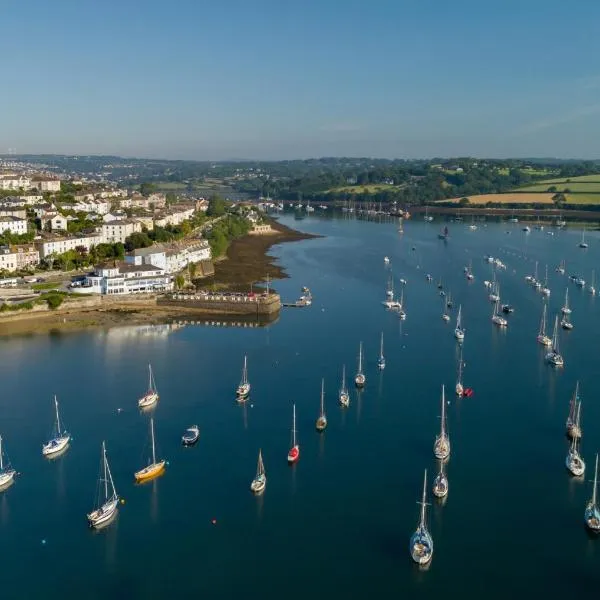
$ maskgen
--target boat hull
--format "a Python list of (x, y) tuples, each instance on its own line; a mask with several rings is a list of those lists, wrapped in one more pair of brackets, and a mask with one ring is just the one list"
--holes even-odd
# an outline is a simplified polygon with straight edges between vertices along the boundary
[(70, 435), (62, 436), (63, 437), (56, 438), (47, 443), (43, 445), (42, 454), (47, 457), (58, 456), (68, 448), (71, 439)]
[(552, 341), (548, 336), (538, 335), (537, 338), (538, 343), (546, 347), (548, 347), (552, 346)]
[(356, 387), (362, 387), (364, 386), (366, 381), (366, 377), (362, 374), (357, 374), (354, 379)]
[(435, 479), (432, 490), (434, 495), (438, 498), (443, 498), (447, 496), (449, 487), (447, 478), (444, 475), (443, 479), (439, 474)]
[(462, 385), (463, 384), (457, 383), (456, 386), (455, 390), (456, 394), (458, 397), (462, 397), (464, 393), (464, 389)]
[(3, 490), (9, 487), (14, 482), (14, 478), (16, 474), (16, 470), (10, 469), (0, 473), (0, 490)]
[(455, 330), (455, 337), (458, 342), (463, 342), (464, 340), (464, 332), (460, 330)]
[(296, 445), (289, 450), (287, 457), (288, 464), (292, 464), (298, 461), (300, 454), (299, 446), (297, 445)]
[(266, 477), (265, 476), (261, 477), (256, 477), (251, 483), (250, 488), (253, 493), (257, 495), (263, 493), (266, 487)]
[(342, 406), (347, 407), (349, 406), (350, 400), (349, 394), (345, 392), (341, 392), (339, 395), (339, 401)]
[(111, 501), (106, 503), (100, 508), (87, 515), (88, 523), (91, 528), (95, 528), (97, 529), (107, 525), (114, 519), (118, 511), (118, 505), (119, 499), (116, 498)]
[(319, 417), (316, 422), (316, 430), (320, 432), (324, 431), (326, 429), (327, 425), (327, 421), (326, 417), (322, 416), (324, 417)]
[(193, 427), (186, 431), (186, 432), (182, 437), (182, 444), (185, 446), (192, 446), (196, 444), (199, 438), (200, 433), (198, 427)]
[(251, 390), (250, 384), (243, 384), (237, 387), (236, 394), (238, 402), (242, 402), (246, 400), (248, 397), (250, 393), (250, 388)]
[(141, 408), (148, 408), (155, 405), (159, 399), (159, 395), (155, 392), (151, 392), (142, 397), (138, 401), (138, 406)]
[(577, 460), (573, 460), (569, 454), (566, 460), (566, 467), (573, 476), (578, 477), (583, 476), (585, 471), (585, 464), (582, 459)]
[(166, 466), (166, 461), (163, 460), (157, 463), (150, 465), (139, 471), (134, 474), (135, 481), (138, 483), (142, 483), (148, 481), (157, 477), (163, 474), (165, 470)]
[(561, 355), (554, 353), (551, 352), (546, 355), (546, 358), (547, 362), (553, 366), (558, 367), (563, 367), (564, 365), (564, 361)]
[(450, 443), (448, 437), (437, 437), (434, 446), (434, 456), (440, 460), (444, 460), (448, 458), (450, 454)]
[(412, 560), (419, 565), (426, 565), (431, 561), (433, 554), (433, 541), (429, 535), (425, 535), (418, 530), (411, 538), (410, 545), (410, 551)]

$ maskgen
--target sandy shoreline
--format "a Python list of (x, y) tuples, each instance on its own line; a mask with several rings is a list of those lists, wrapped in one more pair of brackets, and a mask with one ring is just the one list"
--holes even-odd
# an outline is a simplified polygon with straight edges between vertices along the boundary
[[(14, 313), (0, 318), (0, 336), (44, 334), (73, 331), (94, 327), (106, 328), (129, 325), (151, 325), (183, 320), (219, 320), (217, 316), (199, 314), (197, 310), (180, 307), (161, 306), (147, 300), (128, 297), (121, 303), (117, 301), (108, 306), (98, 306), (86, 307), (73, 302), (54, 312)], [(195, 281), (199, 287), (209, 288), (213, 286), (224, 289), (247, 291), (252, 283), (264, 280), (268, 274), (271, 279), (282, 279), (287, 277), (285, 271), (268, 252), (272, 246), (282, 243), (299, 241), (318, 237), (296, 231), (274, 221), (271, 225), (275, 232), (264, 235), (248, 235), (232, 242), (228, 249), (226, 258), (215, 262), (215, 275)], [(223, 319), (239, 321), (244, 319), (225, 315)]]

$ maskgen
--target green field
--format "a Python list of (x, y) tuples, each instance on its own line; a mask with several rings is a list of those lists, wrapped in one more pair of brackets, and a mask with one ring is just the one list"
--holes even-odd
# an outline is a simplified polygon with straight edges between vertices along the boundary
[(580, 193), (576, 194), (567, 194), (567, 204), (600, 204), (600, 193), (591, 194)]
[(159, 190), (164, 191), (179, 191), (187, 189), (187, 184), (177, 182), (157, 182), (156, 185)]
[(545, 184), (550, 185), (558, 183), (581, 183), (600, 182), (600, 173), (596, 174), (574, 177), (566, 177), (549, 179), (538, 182), (538, 184)]
[(555, 187), (557, 192), (561, 192), (567, 190), (567, 189), (572, 192), (596, 193), (600, 193), (600, 179), (593, 182), (573, 182), (567, 183), (563, 182), (559, 183), (551, 183), (537, 184), (519, 188), (514, 191), (533, 192), (539, 191), (542, 192), (547, 192), (549, 187)]

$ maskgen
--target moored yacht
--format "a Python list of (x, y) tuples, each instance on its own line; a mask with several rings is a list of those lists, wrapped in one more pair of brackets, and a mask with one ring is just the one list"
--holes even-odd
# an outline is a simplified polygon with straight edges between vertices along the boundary
[(158, 394), (154, 379), (151, 365), (149, 363), (148, 367), (149, 373), (149, 378), (148, 389), (145, 395), (138, 399), (138, 406), (141, 408), (148, 408), (154, 405), (159, 399), (159, 394)]
[(565, 302), (562, 308), (561, 309), (562, 314), (565, 315), (571, 314), (571, 310), (569, 306), (568, 292), (568, 288), (566, 288), (565, 298)]
[(439, 471), (436, 477), (435, 477), (432, 490), (434, 495), (438, 498), (442, 498), (446, 497), (448, 493), (449, 485), (448, 479), (444, 469), (444, 461), (440, 459), (439, 464)]
[(383, 332), (381, 333), (380, 348), (380, 354), (378, 360), (378, 366), (379, 370), (381, 370), (385, 369), (386, 363), (384, 354), (383, 337)]
[(459, 305), (459, 308), (457, 316), (456, 325), (454, 333), (455, 337), (457, 341), (461, 342), (463, 341), (465, 336), (465, 332), (463, 328), (462, 329), (461, 310), (461, 305)]
[(578, 248), (586, 249), (588, 248), (588, 244), (585, 241), (585, 227), (582, 232), (582, 236), (581, 241), (578, 246), (580, 247)]
[(580, 420), (581, 406), (581, 402), (579, 398), (579, 381), (577, 381), (575, 391), (570, 400), (569, 413), (566, 422), (566, 429), (567, 435), (571, 438), (581, 438), (582, 432)]
[(420, 504), (421, 508), (419, 525), (410, 540), (410, 553), (414, 562), (420, 565), (425, 565), (430, 562), (433, 554), (433, 540), (427, 528), (426, 521), (426, 508), (427, 504), (426, 499), (427, 473), (425, 469), (422, 497)]
[(545, 270), (545, 278), (544, 283), (540, 290), (541, 293), (547, 297), (551, 296), (551, 291), (548, 286), (548, 265), (546, 265)]
[(358, 369), (354, 379), (356, 387), (364, 387), (366, 380), (366, 378), (363, 372), (363, 367), (362, 363), (363, 359), (362, 342), (361, 340), (359, 347)]
[(544, 346), (549, 347), (552, 345), (552, 341), (550, 337), (546, 334), (546, 315), (547, 307), (544, 302), (542, 317), (540, 323), (540, 327), (539, 332), (537, 338), (538, 343)]
[(102, 446), (100, 474), (98, 484), (98, 496), (95, 509), (87, 515), (88, 522), (91, 528), (100, 528), (108, 524), (113, 519), (117, 512), (119, 499), (116, 491), (106, 455), (106, 448), (104, 440)]
[(345, 365), (343, 365), (342, 377), (341, 386), (339, 392), (339, 403), (344, 407), (348, 407), (350, 402), (350, 398), (348, 390), (346, 384), (346, 374)]
[(257, 471), (255, 477), (252, 481), (250, 487), (251, 491), (257, 495), (262, 493), (265, 489), (267, 480), (262, 455), (261, 449), (259, 449), (258, 461), (257, 466)]
[(300, 452), (299, 444), (297, 442), (296, 433), (296, 418), (295, 403), (293, 406), (293, 421), (291, 435), (291, 446), (287, 456), (287, 460), (288, 464), (292, 464), (296, 462), (299, 458)]
[(444, 385), (442, 385), (441, 406), (441, 421), (440, 434), (436, 438), (434, 444), (434, 454), (439, 460), (444, 460), (450, 456), (450, 440), (446, 430), (445, 393)]
[(5, 455), (2, 437), (0, 435), (0, 490), (3, 490), (8, 487), (13, 483), (16, 472), (12, 467), (9, 460)]
[(546, 355), (546, 361), (552, 365), (558, 367), (564, 366), (564, 361), (559, 349), (558, 322), (558, 315), (555, 319), (553, 334), (552, 339), (552, 346), (550, 351)]
[(71, 435), (61, 427), (58, 404), (57, 397), (54, 395), (55, 413), (55, 419), (53, 437), (46, 443), (42, 446), (42, 454), (47, 457), (58, 456), (67, 449), (71, 439)]
[(594, 533), (600, 533), (600, 511), (597, 505), (597, 483), (598, 461), (598, 454), (596, 454), (592, 496), (586, 507), (584, 515), (586, 526), (587, 524), (588, 529)]
[(319, 416), (316, 421), (316, 428), (318, 432), (324, 431), (327, 426), (327, 420), (324, 403), (324, 379), (322, 379), (321, 386), (320, 407), (320, 411)]
[(508, 321), (498, 313), (498, 302), (494, 302), (494, 306), (492, 318), (492, 322), (499, 327), (507, 327), (508, 323)]
[(579, 452), (578, 447), (578, 438), (572, 438), (571, 444), (567, 455), (566, 462), (566, 466), (572, 475), (579, 477), (583, 475), (585, 471), (585, 463)]
[(592, 270), (591, 277), (591, 282), (588, 286), (588, 290), (591, 295), (596, 295), (595, 280), (595, 272), (596, 271)]
[(156, 454), (154, 430), (153, 418), (150, 418), (151, 448), (151, 461), (149, 458), (147, 466), (134, 473), (134, 477), (137, 483), (143, 483), (163, 474), (166, 467), (166, 460), (157, 461)]
[(236, 390), (236, 394), (238, 402), (245, 402), (249, 395), (251, 388), (251, 386), (248, 380), (247, 360), (247, 356), (244, 356), (244, 361), (241, 380)]
[(462, 347), (461, 345), (460, 350), (458, 365), (457, 382), (455, 388), (456, 395), (459, 397), (462, 397), (464, 393), (464, 388), (462, 380), (463, 366)]

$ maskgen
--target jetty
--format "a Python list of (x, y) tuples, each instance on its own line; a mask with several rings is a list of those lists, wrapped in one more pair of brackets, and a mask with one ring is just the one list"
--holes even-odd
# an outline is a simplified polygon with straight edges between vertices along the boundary
[(166, 294), (157, 299), (157, 306), (169, 306), (195, 310), (204, 314), (227, 315), (272, 315), (280, 311), (282, 304), (279, 294), (270, 292), (256, 293), (233, 293), (202, 291), (194, 292), (178, 292)]

